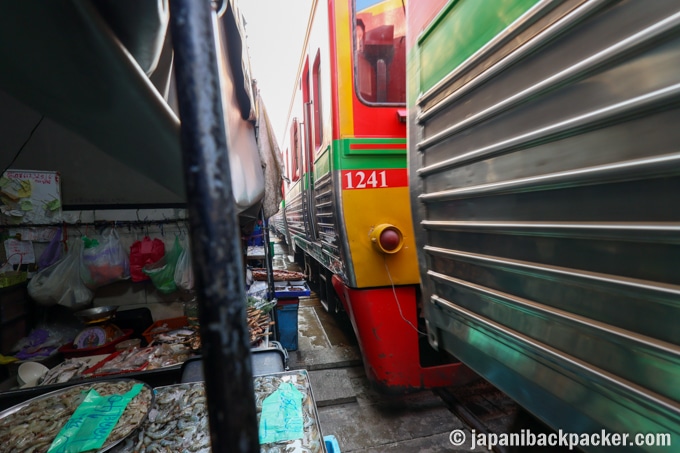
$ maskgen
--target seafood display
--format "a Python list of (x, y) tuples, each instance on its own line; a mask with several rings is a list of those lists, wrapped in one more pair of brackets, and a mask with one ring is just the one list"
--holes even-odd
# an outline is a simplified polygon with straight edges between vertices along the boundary
[[(158, 335), (180, 330), (193, 330), (187, 328), (185, 322), (182, 322), (182, 318), (177, 318), (168, 320), (159, 321), (153, 326), (144, 333), (148, 334), (152, 337), (147, 340), (151, 342), (153, 338), (154, 340)], [(193, 333), (193, 332), (185, 332), (186, 335), (189, 335)]]
[(254, 377), (254, 383), (258, 422), (259, 423), (264, 399), (277, 390), (282, 383), (292, 383), (303, 395), (302, 406), (304, 430), (303, 438), (290, 441), (262, 444), (260, 453), (325, 453), (326, 450), (319, 424), (316, 406), (312, 393), (308, 374), (305, 369), (265, 375)]
[(142, 384), (142, 389), (127, 405), (100, 451), (111, 448), (137, 428), (146, 418), (153, 403), (153, 393), (149, 386), (138, 381), (129, 380), (110, 381), (78, 385), (55, 391), (32, 399), (0, 413), (0, 453), (26, 452), (41, 453), (47, 452), (55, 438), (70, 419), (91, 389), (96, 390), (101, 396), (122, 395), (131, 390), (135, 384)]
[(181, 364), (193, 355), (192, 349), (182, 344), (161, 344), (140, 349), (135, 348), (114, 353), (95, 364), (90, 357), (70, 358), (49, 370), (38, 383), (38, 385), (46, 385), (59, 384), (99, 376), (157, 369)]
[(92, 373), (96, 375), (136, 371), (142, 370), (148, 366), (149, 356), (153, 354), (153, 348), (149, 348), (139, 349), (135, 348), (118, 352), (111, 355), (106, 359), (93, 367)]
[(89, 373), (94, 376), (155, 369), (180, 364), (187, 360), (192, 355), (191, 350), (183, 345), (179, 344), (172, 345), (168, 344), (161, 344), (140, 349), (135, 348), (118, 352), (111, 355), (90, 369), (85, 371), (86, 377)]
[(297, 297), (304, 297), (310, 295), (310, 289), (305, 281), (287, 281), (283, 282), (275, 282), (275, 296), (280, 299), (285, 299)]
[(187, 327), (164, 332), (156, 333), (153, 337), (153, 341), (156, 343), (179, 344), (192, 345), (198, 337), (200, 342), (199, 332), (195, 329)]
[(203, 381), (155, 388), (155, 401), (147, 419), (138, 430), (113, 449), (113, 453), (184, 452), (208, 453), (211, 451), (208, 424), (207, 405)]
[[(300, 272), (283, 270), (277, 270), (272, 270), (274, 281), (299, 281), (305, 279), (305, 274)], [(252, 270), (253, 279), (256, 281), (267, 281), (267, 269), (258, 268)]]
[(198, 351), (201, 347), (201, 343), (200, 334), (197, 326), (187, 326), (171, 328), (167, 322), (162, 324), (154, 327), (144, 334), (147, 339), (150, 343), (182, 344), (188, 347), (194, 351)]
[(180, 364), (184, 362), (193, 355), (194, 347), (188, 348), (186, 346), (179, 344), (172, 345), (166, 344), (154, 346), (153, 353), (149, 356), (147, 370), (151, 370)]
[(47, 385), (65, 383), (82, 377), (82, 373), (90, 367), (89, 361), (85, 358), (70, 358), (49, 370), (38, 383), (38, 385)]
[[(129, 436), (111, 451), (114, 453), (181, 452), (209, 453), (211, 451), (208, 424), (207, 405), (203, 381), (156, 388), (154, 405), (145, 421), (136, 432)], [(276, 391), (282, 383), (292, 383), (304, 396), (302, 402), (304, 438), (295, 440), (261, 445), (261, 452), (266, 453), (326, 453), (307, 372), (302, 370), (254, 377), (254, 384), (258, 416), (258, 424), (264, 399)]]

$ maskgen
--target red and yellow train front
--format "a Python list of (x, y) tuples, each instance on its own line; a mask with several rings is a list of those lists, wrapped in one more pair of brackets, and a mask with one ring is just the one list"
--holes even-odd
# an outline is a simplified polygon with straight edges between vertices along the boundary
[(404, 3), (400, 0), (342, 0), (330, 9), (333, 110), (331, 167), (336, 181), (339, 222), (344, 252), (345, 274), (333, 276), (333, 285), (351, 319), (360, 344), (368, 377), (377, 385), (392, 392), (451, 384), (455, 367), (450, 365), (423, 366), (419, 343), (417, 297), (419, 275), (409, 195), (406, 140), (406, 30)]

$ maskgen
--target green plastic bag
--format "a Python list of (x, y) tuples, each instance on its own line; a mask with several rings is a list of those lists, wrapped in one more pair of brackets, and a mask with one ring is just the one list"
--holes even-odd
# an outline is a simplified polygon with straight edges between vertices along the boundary
[(176, 237), (174, 244), (171, 250), (165, 254), (163, 258), (156, 262), (143, 267), (142, 272), (148, 276), (158, 291), (167, 294), (171, 293), (177, 290), (174, 276), (177, 263), (182, 252), (182, 248), (178, 237)]
[(48, 453), (78, 453), (100, 449), (105, 443), (131, 400), (135, 398), (143, 388), (143, 384), (135, 384), (130, 391), (122, 395), (116, 394), (105, 396), (101, 396), (96, 390), (92, 389), (88, 392), (85, 398), (51, 444)]
[(304, 396), (291, 382), (285, 382), (280, 384), (277, 390), (263, 400), (262, 409), (259, 426), (259, 438), (260, 444), (263, 444), (302, 439), (304, 435), (302, 401)]

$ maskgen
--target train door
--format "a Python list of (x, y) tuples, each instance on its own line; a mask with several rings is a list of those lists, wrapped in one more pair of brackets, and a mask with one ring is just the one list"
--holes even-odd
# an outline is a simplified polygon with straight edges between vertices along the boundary
[(321, 147), (323, 137), (321, 115), (321, 51), (317, 48), (311, 66), (308, 58), (305, 64), (301, 84), (304, 108), (304, 158), (303, 162), (308, 181), (305, 199), (308, 219), (308, 237), (315, 241), (319, 241), (319, 226), (317, 216), (317, 202), (316, 177), (314, 163), (317, 153)]
[(312, 95), (309, 59), (307, 59), (305, 63), (301, 81), (301, 86), (303, 102), (303, 113), (304, 117), (303, 122), (304, 139), (303, 154), (303, 165), (306, 182), (303, 199), (306, 229), (306, 236), (313, 241), (318, 240), (318, 226), (316, 222), (314, 190), (315, 185), (314, 176), (314, 102)]

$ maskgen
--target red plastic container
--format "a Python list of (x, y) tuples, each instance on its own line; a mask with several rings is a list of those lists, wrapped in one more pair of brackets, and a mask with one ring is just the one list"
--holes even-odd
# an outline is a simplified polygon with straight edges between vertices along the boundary
[(163, 326), (165, 324), (168, 328), (166, 332), (182, 328), (188, 326), (188, 320), (186, 316), (165, 319), (157, 321), (145, 330), (142, 335), (149, 344), (154, 338), (154, 334), (163, 333), (163, 331), (153, 332), (156, 328)]
[(80, 357), (103, 354), (111, 353), (115, 352), (115, 345), (130, 338), (133, 333), (133, 329), (123, 329), (123, 335), (112, 341), (101, 346), (89, 348), (75, 348), (72, 343), (61, 346), (58, 350), (60, 352), (67, 358)]

